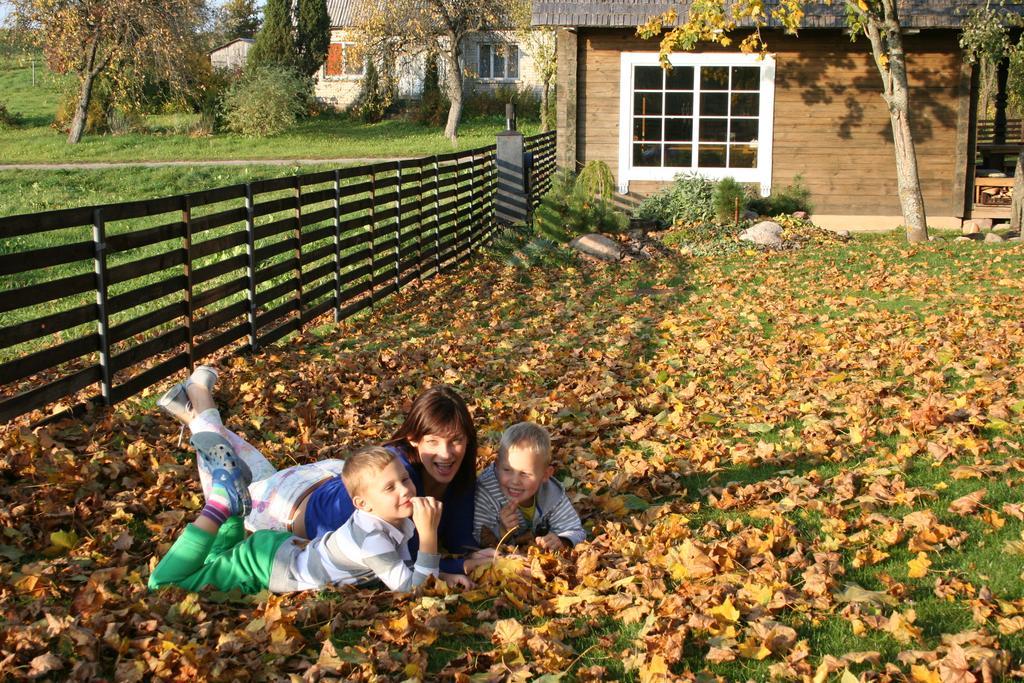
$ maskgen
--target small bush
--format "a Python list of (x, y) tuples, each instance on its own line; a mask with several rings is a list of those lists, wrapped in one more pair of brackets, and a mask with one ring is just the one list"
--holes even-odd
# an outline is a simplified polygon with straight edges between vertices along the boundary
[(575, 175), (562, 171), (554, 176), (551, 190), (545, 195), (537, 214), (537, 230), (543, 236), (557, 242), (564, 242), (578, 235), (592, 232), (615, 233), (623, 231), (628, 224), (628, 220), (608, 199), (592, 194), (584, 183), (579, 182)]
[(10, 111), (3, 102), (0, 102), (0, 130), (5, 130), (18, 127), (22, 124), (22, 118), (18, 113)]
[(765, 216), (775, 216), (785, 214), (791, 214), (797, 211), (805, 211), (809, 213), (812, 211), (812, 204), (810, 200), (810, 192), (803, 184), (802, 175), (796, 175), (791, 184), (777, 192), (773, 192), (769, 197), (756, 197), (749, 200), (748, 205), (749, 209)]
[(247, 72), (225, 91), (221, 105), (227, 129), (248, 137), (264, 137), (279, 134), (294, 125), (299, 117), (306, 112), (310, 91), (310, 82), (290, 69), (278, 66), (263, 66)]
[(664, 188), (644, 199), (634, 212), (637, 218), (655, 220), (668, 226), (678, 221), (692, 222), (708, 221), (716, 217), (713, 200), (714, 182), (695, 174), (678, 174), (670, 187)]
[(464, 113), (468, 116), (484, 116), (505, 115), (507, 103), (512, 103), (515, 107), (517, 118), (535, 120), (539, 119), (540, 107), (540, 95), (533, 87), (518, 88), (514, 85), (508, 84), (491, 87), (478, 84), (464, 96)]
[[(85, 133), (103, 133), (109, 131), (108, 115), (114, 107), (114, 100), (111, 89), (105, 79), (97, 78), (94, 82), (90, 97), (86, 115)], [(70, 80), (59, 101), (52, 125), (56, 129), (66, 133), (70, 128), (79, 102), (80, 94), (78, 82)]]
[(713, 194), (713, 201), (716, 218), (723, 223), (737, 222), (737, 215), (741, 215), (747, 201), (747, 191), (744, 186), (731, 177), (726, 177), (716, 183)]
[(441, 89), (439, 81), (438, 61), (436, 53), (431, 53), (426, 58), (424, 82), (419, 108), (415, 111), (414, 118), (418, 123), (429, 126), (439, 126), (445, 123), (450, 106), (450, 102)]
[(383, 120), (394, 103), (395, 89), (395, 80), (393, 76), (393, 62), (379, 57), (372, 56), (368, 59), (361, 91), (357, 99), (348, 109), (349, 114), (366, 123), (375, 123)]
[(615, 186), (614, 177), (607, 163), (599, 160), (593, 160), (587, 162), (576, 180), (577, 184), (581, 186), (588, 195), (600, 197), (606, 199), (611, 199)]

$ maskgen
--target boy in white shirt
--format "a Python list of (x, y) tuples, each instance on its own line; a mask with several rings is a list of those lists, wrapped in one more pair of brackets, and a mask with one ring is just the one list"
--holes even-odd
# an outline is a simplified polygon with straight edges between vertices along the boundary
[[(346, 461), (341, 475), (357, 509), (342, 527), (308, 542), (284, 531), (257, 531), (246, 539), (242, 519), (249, 509), (247, 472), (222, 436), (210, 433), (199, 444), (192, 440), (212, 475), (203, 511), (186, 529), (150, 575), (150, 590), (173, 584), (195, 592), (207, 586), (226, 591), (236, 587), (248, 594), (265, 589), (279, 593), (319, 588), (327, 585), (362, 584), (379, 578), (391, 591), (408, 591), (422, 584), (430, 575), (438, 576), (437, 530), (443, 504), (432, 497), (416, 497), (414, 485), (402, 464), (386, 449), (374, 447), (361, 450)], [(407, 543), (416, 531), (421, 541), (417, 558), (411, 558)]]
[(492, 546), (512, 530), (516, 542), (521, 542), (520, 534), (525, 535), (539, 546), (550, 551), (577, 544), (586, 538), (586, 532), (562, 485), (553, 478), (550, 437), (546, 429), (534, 422), (520, 422), (506, 429), (501, 436), (497, 460), (478, 477), (475, 497), (474, 536), (481, 546)]

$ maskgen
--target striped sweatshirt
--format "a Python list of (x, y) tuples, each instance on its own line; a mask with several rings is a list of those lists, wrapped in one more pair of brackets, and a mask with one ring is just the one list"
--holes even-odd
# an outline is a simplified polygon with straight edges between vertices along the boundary
[(413, 562), (408, 545), (416, 529), (411, 519), (404, 519), (397, 527), (372, 514), (357, 509), (344, 525), (336, 530), (320, 536), (306, 544), (296, 539), (283, 543), (275, 556), (268, 588), (273, 592), (288, 592), (319, 588), (328, 585), (362, 584), (379, 578), (391, 591), (402, 592), (409, 591), (425, 582), (428, 576), (439, 574), (439, 554), (419, 552)]
[[(574, 545), (585, 540), (586, 534), (579, 517), (568, 498), (563, 486), (552, 477), (542, 483), (535, 496), (536, 510), (534, 514), (532, 524), (528, 523), (522, 511), (518, 511), (520, 528), (530, 528), (535, 531), (543, 524), (552, 532)], [(500, 521), (500, 511), (508, 503), (508, 499), (502, 491), (497, 479), (496, 464), (492, 463), (478, 478), (476, 484), (474, 519), (474, 536), (477, 542), (481, 542), (481, 531), (487, 527), (497, 538), (501, 538)]]

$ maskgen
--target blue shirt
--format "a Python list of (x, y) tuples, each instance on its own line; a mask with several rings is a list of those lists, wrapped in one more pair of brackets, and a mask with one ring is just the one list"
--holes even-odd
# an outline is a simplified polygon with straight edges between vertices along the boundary
[[(304, 521), (307, 536), (313, 539), (338, 529), (352, 516), (355, 508), (340, 476), (326, 482), (311, 493), (306, 507)], [(450, 486), (442, 499), (443, 506), (441, 519), (438, 530), (438, 540), (444, 551), (458, 555), (462, 555), (479, 547), (473, 536), (474, 500), (473, 489), (457, 495)], [(410, 463), (404, 451), (398, 446), (390, 445), (385, 447), (396, 456), (410, 475), (418, 496), (425, 496), (422, 477), (418, 469)], [(464, 574), (463, 558), (445, 558), (440, 561), (440, 572)], [(416, 557), (419, 546), (418, 535), (414, 535), (408, 545), (412, 557)]]

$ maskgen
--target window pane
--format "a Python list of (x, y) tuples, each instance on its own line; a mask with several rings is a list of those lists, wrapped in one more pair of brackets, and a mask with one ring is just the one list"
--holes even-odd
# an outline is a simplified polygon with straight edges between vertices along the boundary
[(700, 145), (698, 153), (698, 168), (722, 168), (726, 167), (726, 145)]
[(519, 72), (518, 68), (519, 64), (519, 49), (518, 45), (510, 45), (508, 48), (508, 53), (507, 74), (509, 78), (515, 79), (519, 79)]
[(744, 93), (742, 94), (731, 94), (731, 116), (759, 116), (759, 94), (755, 93)]
[(493, 78), (505, 78), (505, 57), (506, 47), (503, 45), (496, 45), (492, 51), (493, 55)]
[(665, 147), (665, 166), (670, 167), (692, 167), (692, 146), (688, 144), (683, 145), (677, 144), (667, 144)]
[(478, 70), (480, 78), (489, 78), (492, 76), (491, 65), (491, 45), (487, 44), (479, 44), (479, 66)]
[(636, 141), (661, 141), (662, 119), (658, 118), (638, 118), (634, 118), (634, 126), (633, 139)]
[(355, 44), (349, 44), (344, 46), (344, 73), (347, 75), (359, 75), (363, 74), (364, 68), (364, 62), (361, 51)]
[(661, 145), (655, 144), (634, 144), (633, 155), (633, 165), (639, 167), (656, 167), (661, 165)]
[(634, 115), (642, 116), (645, 115), (656, 115), (662, 113), (662, 93), (635, 93), (634, 98)]
[(751, 90), (755, 91), (759, 90), (760, 84), (760, 67), (732, 67), (732, 79), (731, 90)]
[(665, 75), (666, 79), (665, 90), (693, 90), (693, 67), (688, 66), (684, 67), (680, 66), (667, 71)]
[(699, 136), (701, 141), (723, 142), (727, 140), (727, 119), (709, 119), (701, 117), (700, 122), (700, 127)]
[(660, 90), (663, 86), (663, 71), (660, 66), (637, 66), (635, 69), (634, 90)]
[(693, 120), (689, 118), (682, 118), (678, 119), (670, 118), (665, 120), (665, 140), (674, 141), (692, 141)]
[(702, 90), (728, 90), (729, 67), (702, 67), (700, 81)]
[(693, 115), (693, 94), (682, 92), (668, 92), (665, 96), (665, 115)]
[(746, 145), (730, 145), (729, 167), (734, 168), (755, 168), (757, 163), (757, 150), (755, 147)]
[(750, 142), (757, 139), (758, 131), (759, 121), (754, 119), (733, 119), (730, 123), (730, 136), (729, 140), (732, 142)]
[(729, 95), (726, 93), (702, 93), (701, 98), (700, 107), (702, 115), (719, 116), (726, 116), (728, 112)]

